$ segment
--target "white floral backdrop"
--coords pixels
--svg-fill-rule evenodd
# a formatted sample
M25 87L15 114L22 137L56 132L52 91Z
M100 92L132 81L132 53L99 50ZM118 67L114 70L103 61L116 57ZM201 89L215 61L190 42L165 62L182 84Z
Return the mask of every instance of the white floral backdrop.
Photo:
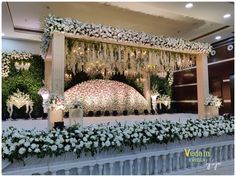
M117 81L107 80L102 80L92 80L84 82L73 87L69 89L65 92L65 99L67 103L77 98L82 102L83 110L84 112L93 111L107 111L105 110L111 111L115 110L119 112L123 112L124 110L133 111L136 109L142 111L148 108L148 103L144 97L140 93L130 86L123 83Z

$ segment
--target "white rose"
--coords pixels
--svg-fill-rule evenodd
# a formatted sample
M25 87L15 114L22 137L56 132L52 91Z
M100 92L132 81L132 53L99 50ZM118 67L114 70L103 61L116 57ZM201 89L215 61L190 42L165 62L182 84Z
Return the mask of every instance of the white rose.
M37 147L34 151L35 153L39 153L40 151L39 147L38 149Z
M202 135L201 131L200 133L199 131L197 135L199 136L197 137L199 137L203 136Z
M57 150L57 146L55 145L53 145L52 147L51 145L51 149L52 151L56 151Z
M107 147L110 146L110 141L106 141L105 144Z
M101 137L101 141L105 141L105 138L103 137Z
M156 138L158 138L158 140L162 141L163 140L163 136L161 135L160 135Z
M23 148L20 148L18 152L20 153L18 154L24 154L26 150L26 149L22 147Z
M32 149L30 148L28 148L28 152L32 152Z
M208 137L209 133L210 132L204 131L203 134L204 137Z
M24 143L25 148L26 147L29 147L30 145L30 141L29 143L28 141Z
M84 142L88 141L86 137L85 138L84 136L83 141L86 141Z
M94 147L98 147L98 142L96 142L98 141L94 142Z
M145 137L143 140L143 143L146 143L147 141L147 139Z
M66 145L64 149L66 150L64 151L69 151L70 149L70 145Z
M20 145L25 143L25 139L21 139L18 143Z
M37 145L33 143L31 146L32 149L34 149L38 146Z
M16 146L14 145L13 144L10 148L10 150L11 152L15 150Z
M62 148L63 146L63 144L58 144L58 146L57 144L58 148Z
M145 133L147 134L147 136L151 137L152 136L150 132Z
M139 136L137 135L139 134L135 133L132 135L137 138Z
M10 153L9 149L6 147L3 148L3 153L9 155Z

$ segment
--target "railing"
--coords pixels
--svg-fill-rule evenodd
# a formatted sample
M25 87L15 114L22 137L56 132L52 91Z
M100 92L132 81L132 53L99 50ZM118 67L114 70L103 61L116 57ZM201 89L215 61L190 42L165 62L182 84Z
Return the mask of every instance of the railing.
M3 175L42 174L47 174L58 175L62 174L69 175L148 175L171 174L183 174L192 170L201 169L207 169L207 163L218 162L224 163L233 161L234 157L234 143L233 136L228 136L224 135L220 137L216 137L197 139L194 141L183 141L159 145L155 144L147 146L146 148L130 150L128 148L124 148L124 152L120 153L116 153L113 151L104 152L91 157L90 155L86 156L85 154L78 159L71 153L66 154L63 156L51 158L49 157L43 159L31 158L26 159L25 166L20 163L16 163L10 164L3 169ZM195 163L190 161L189 158L185 156L184 148L189 148L193 151L197 150L203 152L210 152L210 157L204 162Z

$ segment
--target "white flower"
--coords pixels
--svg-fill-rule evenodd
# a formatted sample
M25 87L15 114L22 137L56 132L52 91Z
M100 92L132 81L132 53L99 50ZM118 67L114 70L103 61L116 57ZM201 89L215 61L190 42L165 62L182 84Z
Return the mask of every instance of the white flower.
M26 141L24 144L25 147L29 147L30 146L30 142Z
M101 141L105 141L105 138L103 137L100 138Z
M26 149L22 147L23 148L20 148L18 152L20 153L18 154L22 154L21 155L25 153Z
M70 149L70 145L66 145L64 149L66 150L64 151L69 151Z
M56 151L57 149L57 145L52 145L51 148L52 151Z
M35 153L39 153L40 151L39 147L38 149L37 147L34 151Z
M210 132L204 131L203 134L204 137L208 137L209 133Z
M202 136L202 133L200 132L198 132L197 136L200 137Z
M22 139L18 142L19 144L20 145L25 143L25 139Z
M3 148L3 153L9 155L10 153L9 149L6 147Z
M84 142L88 141L88 140L85 136L83 139Z
M160 135L156 138L158 138L158 140L162 141L163 140L163 136L161 135Z
M105 144L108 148L110 145L110 141L106 141Z
M94 147L98 147L98 142L96 142L98 141L94 142Z
M31 149L35 149L37 146L37 145L33 143L31 146Z

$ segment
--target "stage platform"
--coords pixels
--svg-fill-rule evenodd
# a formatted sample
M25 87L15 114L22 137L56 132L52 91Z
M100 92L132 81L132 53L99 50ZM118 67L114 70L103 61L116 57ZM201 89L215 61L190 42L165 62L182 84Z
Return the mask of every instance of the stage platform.
M131 124L135 122L139 122L145 120L156 120L154 119L163 120L168 120L173 121L184 122L188 119L193 119L194 121L197 117L197 114L177 113L173 114L169 114L153 115L138 115L118 116L113 116L103 117L105 116L99 117L84 117L83 120L83 124L84 126L88 126L93 124L97 124L106 123L114 124L117 122L129 124ZM12 120L2 121L2 128L3 130L11 126L15 127L19 129L31 129L35 128L39 130L43 130L47 129L48 121L49 120L44 120L40 119L31 120L22 120L24 119ZM69 125L69 118L66 118L65 120L64 118L65 126Z

